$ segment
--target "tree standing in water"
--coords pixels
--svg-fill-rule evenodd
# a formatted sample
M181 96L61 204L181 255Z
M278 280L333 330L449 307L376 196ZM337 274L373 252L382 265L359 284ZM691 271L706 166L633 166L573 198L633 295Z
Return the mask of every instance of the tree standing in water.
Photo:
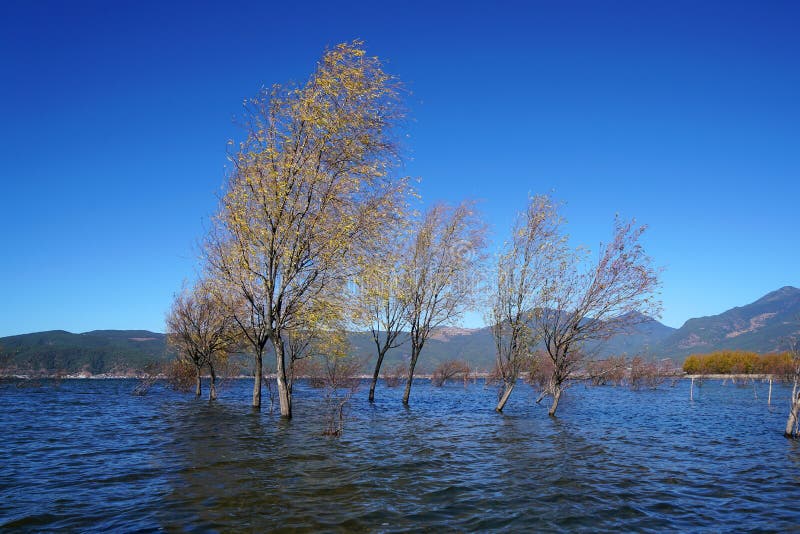
M546 352L553 364L552 373L542 395L549 395L553 398L548 414L554 416L567 381L582 359L586 342L601 341L628 330L632 326L659 315L661 306L653 295L659 284L659 270L653 267L651 258L646 255L639 240L647 227L636 226L634 221L624 222L616 218L612 241L601 247L597 264L586 266L586 253L580 250L551 254L548 279L541 310L534 318L533 328L542 341Z
M495 344L496 356L495 372L503 387L495 410L501 413L524 368L529 366L535 344L540 340L541 333L532 329L535 316L541 314L552 266L557 264L556 259L563 256L565 239L559 232L560 220L552 200L546 196L536 196L529 199L527 209L518 215L512 230L511 239L505 243L498 259L490 296L490 307L487 321L491 326Z
M790 407L790 411L788 417L784 433L787 438L796 438L800 437L798 430L800 423L800 386L800 356L800 337L796 336L788 339L790 361L788 369L793 385Z
M394 246L373 258L369 262L362 270L359 279L358 288L356 322L363 325L368 325L376 348L377 357L369 392L369 402L374 402L375 390L385 356L389 350L401 346L406 340L405 330L407 326L409 300L399 282L403 272L404 257L397 251L397 240Z
M407 320L410 330L411 353L405 390L402 404L408 405L416 365L426 341L434 329L458 319L468 310L474 308L480 287L486 228L471 204L466 202L453 207L441 204L433 206L424 215L411 239L401 285L408 301Z
M196 373L195 394L198 399L201 395L201 378L203 369L208 366L211 377L209 398L213 400L217 398L216 383L216 371L219 365L223 364L234 349L236 344L234 325L232 320L217 303L207 282L201 280L191 289L185 289L175 296L173 304L166 318L167 344L176 350L181 361L193 367Z
M297 87L273 87L247 103L247 137L231 160L234 166L208 244L208 268L232 302L244 303L236 319L254 354L256 373L252 406L260 408L262 359L266 343L271 343L276 359L277 386L281 415L288 418L293 414L289 388L286 342L293 329L302 329L310 311L324 308L324 302L338 299L386 231L405 217L409 181L393 174L399 162L394 133L403 115L400 103L400 87L397 79L383 71L379 58L367 56L359 41L338 45L325 53L307 83Z

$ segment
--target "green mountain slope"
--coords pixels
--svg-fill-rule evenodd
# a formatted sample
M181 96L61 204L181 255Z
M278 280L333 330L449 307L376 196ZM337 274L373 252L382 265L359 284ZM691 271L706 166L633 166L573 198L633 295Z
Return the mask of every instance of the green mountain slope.
M680 361L690 354L726 349L739 349L765 353L783 349L781 343L790 334L800 334L800 289L787 286L771 293L748 305L734 308L715 316L692 319L676 330L651 319L642 322L626 335L620 335L588 349L594 358L625 354L629 356L642 354L649 358L670 357ZM59 330L0 338L0 374L31 373L123 373L142 369L147 362L170 360L173 356L166 348L164 334L140 330L100 330L77 334ZM494 363L494 344L489 328L471 329L441 328L426 343L418 365L419 373L431 372L442 361L450 359L464 359L475 369L489 371ZM355 332L350 334L352 352L362 360L365 374L374 368L375 348L370 333ZM388 352L384 370L409 359L409 348L407 344ZM268 356L264 362L268 367L272 360Z
M167 352L165 346L165 335L141 330L119 331L95 331L78 334L56 330L0 338L0 369L4 374L23 373L42 373L51 374L57 372L69 373L86 372L93 374L112 373L121 373L132 370L142 369L147 362L164 360L171 357Z
M770 293L750 304L728 310L718 315L691 319L657 346L657 351L667 356L682 358L693 353L704 353L726 349L746 350L764 353L784 350L783 342L789 335L800 334L800 289L787 286Z

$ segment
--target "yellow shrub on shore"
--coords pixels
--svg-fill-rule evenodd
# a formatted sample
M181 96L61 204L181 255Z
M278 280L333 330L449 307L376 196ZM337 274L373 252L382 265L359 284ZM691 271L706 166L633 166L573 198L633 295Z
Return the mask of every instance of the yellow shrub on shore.
M719 351L707 354L692 354L684 361L683 370L689 374L766 374L779 375L784 374L792 361L788 353L768 354L761 355L757 353L745 351Z

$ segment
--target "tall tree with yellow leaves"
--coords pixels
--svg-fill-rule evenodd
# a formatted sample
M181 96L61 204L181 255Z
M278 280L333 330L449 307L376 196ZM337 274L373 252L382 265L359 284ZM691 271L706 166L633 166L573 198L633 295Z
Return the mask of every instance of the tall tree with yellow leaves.
M293 87L276 86L247 102L247 136L232 159L233 167L207 246L207 263L220 288L244 304L235 318L254 353L256 373L252 406L260 407L262 358L267 341L274 348L281 416L292 416L291 397L287 381L286 338L292 330L320 321L316 315L329 302L335 303L341 300L346 284L371 255L371 251L384 237L386 227L392 227L405 216L409 181L396 177L398 154L395 132L403 116L398 80L384 71L378 58L367 56L360 41L339 45L323 54L314 73L304 85Z

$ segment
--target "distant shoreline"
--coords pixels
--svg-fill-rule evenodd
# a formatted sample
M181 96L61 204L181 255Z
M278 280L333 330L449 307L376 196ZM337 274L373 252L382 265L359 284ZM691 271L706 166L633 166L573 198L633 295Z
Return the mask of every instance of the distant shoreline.
M0 374L0 380L105 380L140 379L147 378L147 375L123 375L91 374L79 373L81 374L54 375L16 374L10 375ZM768 380L778 378L774 375L764 374L677 374L666 377L676 379L712 380L743 379ZM245 375L225 377L222 380L252 380L253 376ZM485 379L489 377L489 373L482 372L471 376L468 382L474 378ZM415 374L415 379L429 380L433 378L433 374ZM372 379L372 375L361 374L357 378L364 380ZM156 375L155 378L159 380L165 380L169 377L163 375ZM575 381L589 380L589 377L574 377ZM276 379L276 374L267 374L265 378ZM461 382L461 379L449 379L448 382ZM313 377L300 375L299 379L308 379ZM210 375L203 375L202 379L210 379ZM405 375L402 380L406 379Z

